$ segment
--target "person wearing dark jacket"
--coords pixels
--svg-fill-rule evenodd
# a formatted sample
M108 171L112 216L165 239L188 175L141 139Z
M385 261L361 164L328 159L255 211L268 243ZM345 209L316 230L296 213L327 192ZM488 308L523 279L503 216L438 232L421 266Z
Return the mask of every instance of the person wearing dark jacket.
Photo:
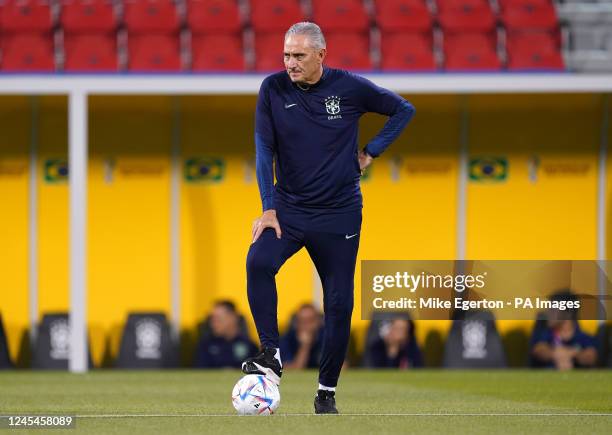
M207 368L239 368L243 359L255 355L257 351L257 346L246 336L241 332L239 324L239 316L233 303L229 301L223 301L216 303L209 318L210 334L199 341L196 355L196 367Z
M281 357L284 362L284 367L289 368L318 368L320 360L323 334L323 324L321 315L312 304L303 304L296 313L291 326L287 332L280 340L280 349Z
M414 323L410 320L402 318L398 318L391 321L382 330L379 338L374 341L366 351L369 352L370 363L372 367L381 368L397 368L404 369L418 367L422 367L423 364L420 350L414 336Z

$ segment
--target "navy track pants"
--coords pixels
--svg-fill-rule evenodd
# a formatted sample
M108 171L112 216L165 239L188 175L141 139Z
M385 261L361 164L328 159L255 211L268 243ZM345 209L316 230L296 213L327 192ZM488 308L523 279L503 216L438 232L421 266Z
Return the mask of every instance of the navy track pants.
M301 225L299 221L278 216L283 236L279 240L271 227L264 230L259 239L250 246L247 258L247 285L248 299L262 347L279 347L279 337L277 315L277 292L275 276L285 261L305 246L322 280L324 309L324 331L319 376L319 383L329 387L335 387L346 355L350 334L351 318L354 302L354 275L360 235L361 212L356 212L354 221L358 221L358 226L352 226L348 232L323 232L303 229L309 225Z

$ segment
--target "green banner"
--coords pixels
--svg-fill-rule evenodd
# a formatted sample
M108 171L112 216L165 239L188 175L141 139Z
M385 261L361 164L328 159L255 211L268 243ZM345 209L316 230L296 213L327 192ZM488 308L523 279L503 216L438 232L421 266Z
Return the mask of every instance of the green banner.
M44 180L48 183L62 183L68 181L68 162L64 159L46 159L44 162Z
M184 166L184 178L186 182L194 183L205 182L211 182L216 183L222 181L225 175L225 163L223 159L215 157L194 157L186 159Z

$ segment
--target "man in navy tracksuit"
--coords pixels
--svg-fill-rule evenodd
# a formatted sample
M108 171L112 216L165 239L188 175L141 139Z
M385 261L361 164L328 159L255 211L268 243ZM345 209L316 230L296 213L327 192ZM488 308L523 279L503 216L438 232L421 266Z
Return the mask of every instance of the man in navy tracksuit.
M288 30L284 44L284 61L286 70L267 77L261 85L256 110L255 140L256 146L256 171L264 213L253 224L253 240L247 257L247 286L249 302L262 346L262 353L242 363L244 373L264 375L279 384L283 366L280 360L275 275L286 260L302 248L306 248L316 267L323 285L325 317L318 390L315 402L315 413L336 413L335 390L347 349L353 305L354 273L360 235L362 200L359 183L361 172L395 140L414 114L414 107L401 97L349 72L323 66L326 50L325 40L320 28L315 23L297 23ZM358 120L367 111L390 116L384 127L362 150L358 150Z

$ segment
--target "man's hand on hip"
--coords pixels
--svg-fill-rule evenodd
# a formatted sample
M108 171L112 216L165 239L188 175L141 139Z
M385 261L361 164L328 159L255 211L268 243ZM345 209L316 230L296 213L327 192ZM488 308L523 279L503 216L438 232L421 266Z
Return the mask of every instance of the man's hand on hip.
M263 231L267 228L272 228L275 230L277 238L281 238L282 233L281 230L280 225L276 216L276 210L270 209L263 212L263 213L259 218L254 221L252 229L253 238L252 243L254 243L259 238Z
M366 168L372 163L373 159L373 157L366 153L362 150L360 150L358 154L359 165L360 165L361 174L363 174Z

